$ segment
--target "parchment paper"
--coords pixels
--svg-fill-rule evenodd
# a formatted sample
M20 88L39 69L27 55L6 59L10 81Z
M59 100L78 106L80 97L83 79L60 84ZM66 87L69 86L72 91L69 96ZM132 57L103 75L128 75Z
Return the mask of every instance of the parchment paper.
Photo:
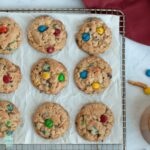
M19 87L14 93L10 94L0 94L0 99L8 100L14 103L19 109L21 113L22 119L22 124L16 131L12 137L1 139L0 143L28 144L71 144L69 143L76 144L92 143L87 141L86 141L77 134L74 123L76 115L80 109L83 105L89 102L97 101L101 101L109 106L112 110L114 114L115 118L115 123L111 135L103 142L109 144L122 144L122 128L121 117L122 113L121 82L121 68L120 64L121 60L121 56L119 28L119 16L109 15L82 14L77 14L43 13L1 13L0 16L8 16L14 18L20 25L22 29L23 33L23 41L21 47L12 54L7 56L5 55L0 55L2 57L6 58L10 60L14 63L20 66L22 73L22 79L21 83ZM79 49L75 41L75 35L79 29L79 27L87 17L96 17L100 18L111 28L112 32L113 39L111 47L108 51L101 55L112 67L113 75L112 81L109 87L101 94L91 96L84 93L77 88L74 82L73 77L73 71L77 63L83 58L88 55ZM46 14L61 20L64 24L66 28L68 34L67 43L64 49L53 56L49 55L43 54L35 50L28 44L27 39L27 28L30 22L37 16ZM46 101L52 101L56 102L60 104L69 112L70 118L70 127L67 133L62 137L56 140L46 140L42 138L36 134L32 125L32 115L39 104L40 104ZM41 93L35 88L33 86L30 80L30 72L32 64L36 62L39 59L45 57L53 58L63 63L67 67L69 74L69 84L62 92L55 96L45 94Z

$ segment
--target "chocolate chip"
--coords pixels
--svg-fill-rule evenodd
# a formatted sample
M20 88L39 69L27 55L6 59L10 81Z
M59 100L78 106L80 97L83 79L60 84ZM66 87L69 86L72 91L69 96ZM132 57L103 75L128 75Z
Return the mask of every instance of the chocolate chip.
M112 78L112 74L108 73L107 76L111 79Z

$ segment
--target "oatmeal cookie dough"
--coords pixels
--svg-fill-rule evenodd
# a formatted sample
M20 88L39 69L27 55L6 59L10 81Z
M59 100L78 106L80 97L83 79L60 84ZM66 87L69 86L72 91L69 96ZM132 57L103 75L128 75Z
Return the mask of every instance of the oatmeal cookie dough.
M19 67L8 60L3 58L0 58L0 93L9 93L13 92L18 88L19 84L21 81L22 76L21 75L21 71Z
M20 124L21 123L20 114L20 113L17 108L13 103L6 101L0 101L0 138L4 138L3 137L12 135L13 133L17 128Z
M89 103L83 106L80 111L77 115L76 120L76 126L77 132L78 132L80 136L89 141L104 141L107 136L110 135L112 127L113 127L114 121L114 117L112 112L106 105L101 103L96 103L97 102L93 103Z
M41 59L33 65L32 69L31 70L31 79L34 86L42 92L49 94L56 94L58 93L67 85L68 81L68 75L66 67L60 62L57 61L53 59L48 58L44 58L42 59Z
M74 71L74 79L78 88L82 90L84 92L88 94L100 93L101 92L105 90L109 85L111 81L112 75L112 70L109 64L101 58L94 56L88 56L80 61L77 65Z
M36 111L33 116L33 123L35 130L37 133L37 134L46 139L56 139L64 135L67 130L68 130L69 126L69 121L70 121L68 113L61 105L54 103L50 102L46 102L44 103L38 107Z
M108 28L106 24L100 19L96 18L88 18L81 26L79 31L76 36L77 43L79 47L79 48L88 53L94 55L100 54L105 52L110 47L112 39L112 34L110 28Z
M63 49L66 43L67 35L67 31L66 33L65 27L63 24L60 20L57 20L49 16L40 16L36 18L35 18L30 25L28 29L28 40L30 45L37 50L44 53L50 54L60 50Z
M17 49L20 45L22 38L21 28L19 26L12 18L4 17L0 17L0 53L3 54L8 54L13 53L13 51Z

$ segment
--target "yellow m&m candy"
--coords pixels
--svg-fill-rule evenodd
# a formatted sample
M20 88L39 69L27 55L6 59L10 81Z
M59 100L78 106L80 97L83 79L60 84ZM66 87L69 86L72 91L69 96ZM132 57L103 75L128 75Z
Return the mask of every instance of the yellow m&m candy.
M41 75L42 78L45 79L49 79L50 77L50 72L43 72Z
M105 29L102 27L97 27L96 30L97 33L101 35L105 32Z
M150 95L150 87L146 87L148 88L144 88L144 93L148 95Z
M100 83L96 82L92 83L92 87L95 91L96 90L100 89Z

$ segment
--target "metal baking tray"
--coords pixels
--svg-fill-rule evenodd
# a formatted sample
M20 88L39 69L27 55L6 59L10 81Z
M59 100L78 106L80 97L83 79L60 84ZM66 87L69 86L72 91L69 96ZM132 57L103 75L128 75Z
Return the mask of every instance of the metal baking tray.
M72 8L74 9L7 9L1 9L0 12L10 12L8 13L15 12L19 12L23 13L41 12L45 13L52 12L79 13L84 14L88 13L97 14L103 14L116 15L120 17L120 29L121 39L122 63L121 67L122 71L122 121L123 139L122 144L113 144L109 145L105 144L95 144L97 145L91 144L60 144L54 145L56 144L44 145L45 144L39 145L31 145L33 144L26 145L22 144L16 145L0 145L0 150L78 150L76 149L81 150L126 150L126 95L125 76L125 16L122 11L118 10L110 9L78 9Z

